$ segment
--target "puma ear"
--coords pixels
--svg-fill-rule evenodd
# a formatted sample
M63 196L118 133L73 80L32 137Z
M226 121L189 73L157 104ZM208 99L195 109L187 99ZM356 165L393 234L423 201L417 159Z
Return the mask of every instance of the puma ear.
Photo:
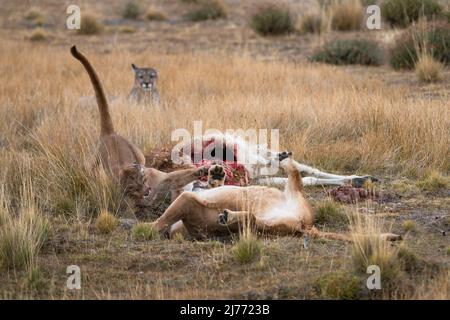
M133 63L131 65L133 70L136 71L136 69L138 69L136 65Z

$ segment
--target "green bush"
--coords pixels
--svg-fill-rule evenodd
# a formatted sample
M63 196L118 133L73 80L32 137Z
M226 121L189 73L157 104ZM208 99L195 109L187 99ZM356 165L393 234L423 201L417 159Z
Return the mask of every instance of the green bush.
M227 10L225 6L221 0L204 0L202 1L198 1L199 8L196 9L188 13L187 16L188 19L195 22L200 21L209 20L213 20L227 17Z
M143 241L156 240L160 238L160 235L157 229L150 223L138 223L133 227L132 232L133 239L139 241Z
M357 276L347 273L337 272L326 274L316 279L314 286L316 290L320 295L323 298L350 300L358 299L360 292L360 288L361 280Z
M317 205L316 210L316 223L320 225L335 226L342 226L348 224L348 218L342 207L331 199L326 200L322 201Z
M383 60L383 51L381 50L376 42L365 40L339 40L327 43L321 50L314 54L311 60L317 62L321 62L338 65L354 64L367 65L373 65L377 66L382 64Z
M123 18L128 19L137 19L141 13L141 10L139 6L136 2L131 2L127 3L122 13Z
M262 248L261 242L255 236L251 235L249 236L240 238L232 249L232 254L237 262L241 264L246 264L254 261L259 258L261 254Z
M278 35L287 34L293 32L295 28L295 24L294 19L289 9L279 6L272 4L267 4L258 8L257 12L253 15L251 19L250 26L259 34L264 36L273 35Z
M427 31L418 31L415 29L411 29L402 34L396 43L395 47L391 49L390 62L391 66L396 69L413 69L421 51L426 49L426 52L431 54L436 60L448 65L450 64L450 23L440 23L429 27Z
M442 12L442 8L437 0L384 0L381 7L382 15L391 25L403 27L408 26L411 22L416 21L420 18L424 16L430 18L440 15Z

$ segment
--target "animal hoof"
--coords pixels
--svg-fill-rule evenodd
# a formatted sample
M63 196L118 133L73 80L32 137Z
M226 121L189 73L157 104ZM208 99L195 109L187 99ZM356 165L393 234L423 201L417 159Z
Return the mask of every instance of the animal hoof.
M219 224L223 225L227 225L228 217L228 210L226 209L222 212L224 213L219 214L219 216L218 220Z
M285 159L289 158L292 154L292 152L288 151L290 152L286 151L284 151L278 154L279 161L283 161Z
M358 188L362 188L367 181L370 182L379 182L379 179L376 178L371 176L365 176L361 177L353 178L351 181L351 185L354 187Z

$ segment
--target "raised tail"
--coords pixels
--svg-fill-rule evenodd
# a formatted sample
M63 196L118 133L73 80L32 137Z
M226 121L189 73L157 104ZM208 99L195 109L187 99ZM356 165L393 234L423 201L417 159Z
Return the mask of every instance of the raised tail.
M114 129L111 117L109 112L109 108L107 100L101 83L96 72L86 57L77 50L76 46L71 46L71 52L72 56L81 62L86 70L89 76L95 92L100 115L101 135L105 135L114 133Z

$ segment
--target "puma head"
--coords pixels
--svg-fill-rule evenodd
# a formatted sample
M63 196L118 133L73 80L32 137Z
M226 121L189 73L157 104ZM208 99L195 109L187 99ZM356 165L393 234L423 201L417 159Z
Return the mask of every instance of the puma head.
M156 89L158 75L156 70L152 68L140 68L138 67L134 64L132 64L132 68L134 72L135 76L135 86L143 90L152 90Z

